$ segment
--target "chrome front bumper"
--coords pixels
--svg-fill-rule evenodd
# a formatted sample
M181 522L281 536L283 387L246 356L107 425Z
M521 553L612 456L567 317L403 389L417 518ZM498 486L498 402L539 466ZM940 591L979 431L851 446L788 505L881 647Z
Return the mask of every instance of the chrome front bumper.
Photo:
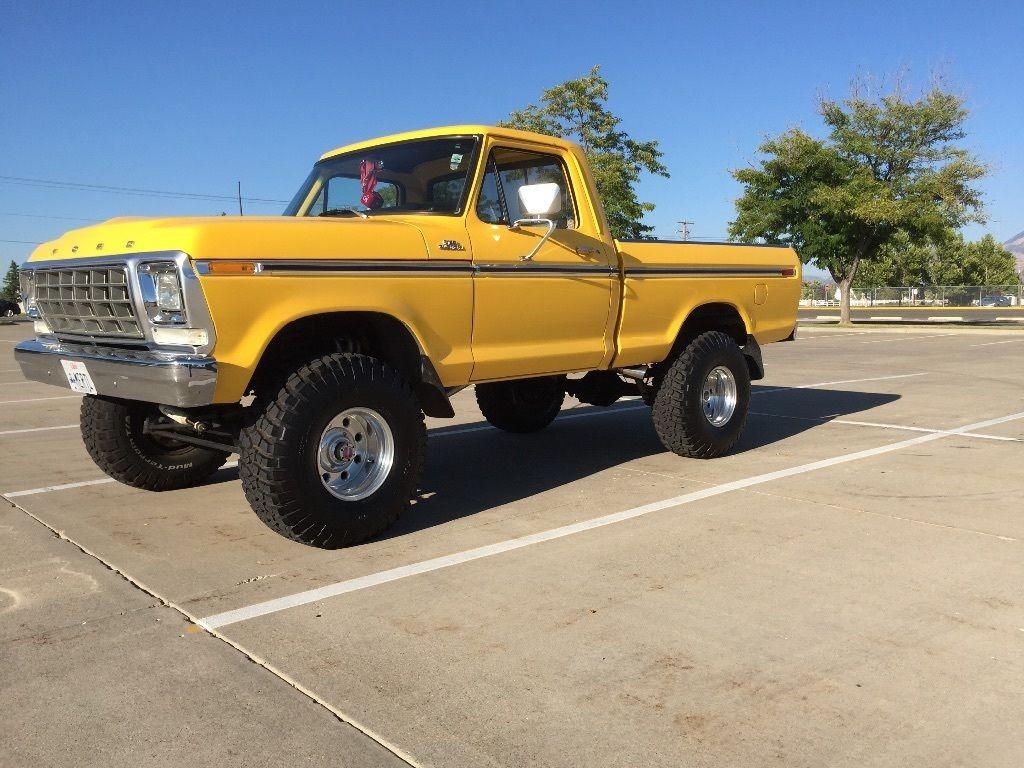
M16 344L14 355L27 379L70 388L61 360L80 361L85 364L99 395L183 407L195 407L212 403L217 377L216 361L210 357L143 350L117 349L61 342L55 339L38 338Z

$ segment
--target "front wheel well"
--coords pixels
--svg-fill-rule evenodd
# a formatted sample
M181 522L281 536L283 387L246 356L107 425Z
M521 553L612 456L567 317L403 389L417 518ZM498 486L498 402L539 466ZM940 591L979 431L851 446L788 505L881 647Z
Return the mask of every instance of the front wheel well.
M314 315L294 320L281 328L267 346L250 381L248 389L259 397L262 393L276 391L292 371L316 356L337 352L370 355L383 361L401 373L414 389L426 415L450 418L454 413L443 387L429 359L423 354L415 337L404 323L390 315L371 312L337 312Z

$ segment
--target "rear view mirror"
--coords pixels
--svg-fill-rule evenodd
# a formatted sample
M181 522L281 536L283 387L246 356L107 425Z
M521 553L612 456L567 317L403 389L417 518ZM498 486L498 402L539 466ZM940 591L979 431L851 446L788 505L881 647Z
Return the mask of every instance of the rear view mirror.
M524 185L519 188L518 193L520 209L530 217L538 219L551 217L561 211L561 187L555 183L539 183L541 184Z

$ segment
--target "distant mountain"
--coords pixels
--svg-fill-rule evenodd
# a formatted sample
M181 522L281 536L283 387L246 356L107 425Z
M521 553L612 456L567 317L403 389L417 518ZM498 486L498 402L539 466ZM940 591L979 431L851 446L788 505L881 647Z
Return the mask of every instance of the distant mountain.
M1024 230L1008 240L1002 245L1008 250L1015 255L1016 259L1017 272L1024 278Z

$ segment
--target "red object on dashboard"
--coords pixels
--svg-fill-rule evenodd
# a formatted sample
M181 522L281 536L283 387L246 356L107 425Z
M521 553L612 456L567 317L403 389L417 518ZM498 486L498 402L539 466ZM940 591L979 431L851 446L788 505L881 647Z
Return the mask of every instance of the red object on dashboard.
M383 205L383 199L379 193L375 192L375 188L377 183L377 167L375 162L371 160L363 160L360 165L360 179L362 191L361 203L369 209L377 209Z

